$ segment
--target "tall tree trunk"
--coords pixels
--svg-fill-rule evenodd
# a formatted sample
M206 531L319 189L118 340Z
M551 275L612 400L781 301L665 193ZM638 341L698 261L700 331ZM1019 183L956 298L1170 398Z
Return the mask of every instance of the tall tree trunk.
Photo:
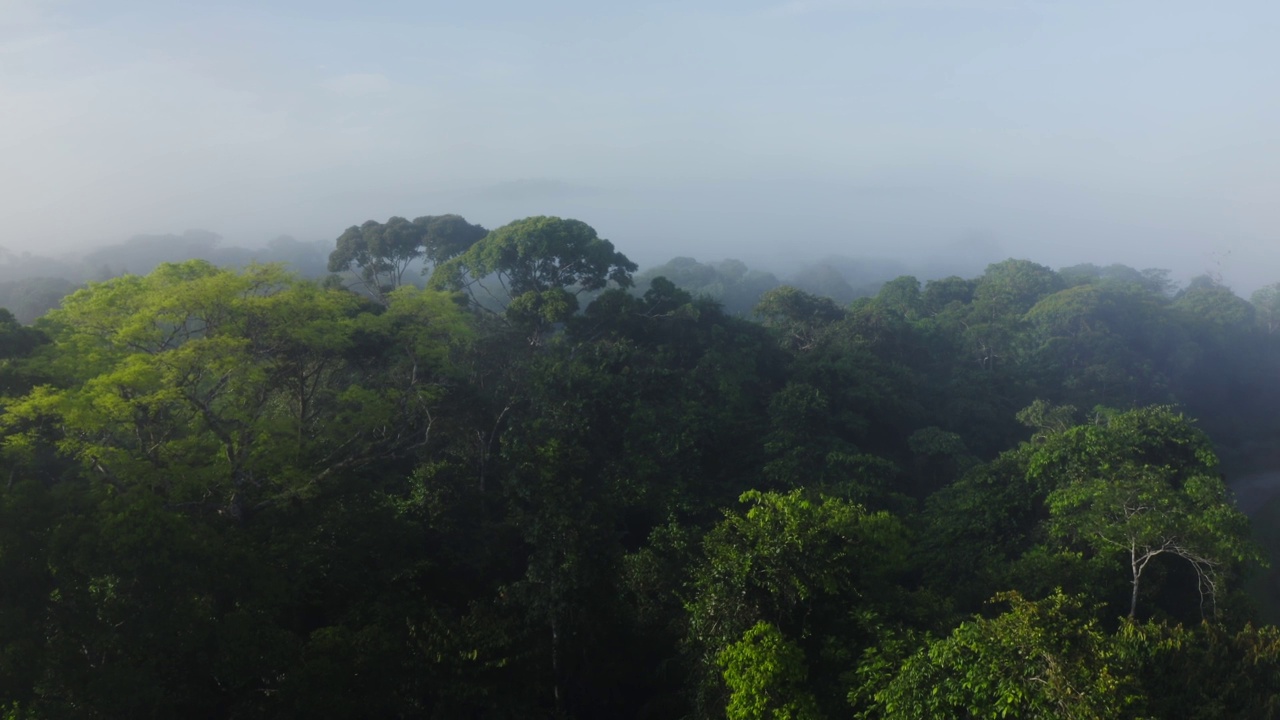
M551 622L551 630L552 642L551 653L553 676L553 688L555 707L557 717L563 716L563 703L561 691L561 677L559 645L559 619L553 615Z
M1136 552L1131 550L1132 589L1131 598L1131 605L1128 617L1132 620L1136 615L1136 608L1139 591L1140 577L1142 570L1136 557Z

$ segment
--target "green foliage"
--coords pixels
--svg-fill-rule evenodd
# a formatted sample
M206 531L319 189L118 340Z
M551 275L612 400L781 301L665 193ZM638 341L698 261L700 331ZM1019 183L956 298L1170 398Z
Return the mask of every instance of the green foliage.
M1168 296L1174 284L1169 280L1170 270L1150 268L1139 271L1131 267L1119 264L1102 267L1089 263L1059 269L1058 273L1068 287L1083 285L1102 284L1117 286L1138 286L1148 293L1155 296Z
M1043 298L1062 288L1061 279L1049 268L1024 260L1010 260L988 266L983 276L977 280L972 301L967 308L967 320L963 334L965 345L973 360L984 370L992 370L1015 363L1018 346L1017 339L1022 330L1022 316Z
M922 298L925 312L930 315L936 315L945 311L950 308L964 307L973 301L977 281L964 279L957 276L951 276L937 280L932 280L926 283Z
M488 233L483 227L471 224L456 215L418 217L411 222L402 217L392 217L383 224L372 220L349 228L336 240L336 246L328 258L328 270L333 273L350 272L357 276L359 286L371 296L385 302L387 295L404 283L404 275L412 263L423 260L435 266L465 251Z
M1051 269L1026 260L1012 259L990 265L977 283L973 298L974 313L992 321L1002 317L1019 316L1029 310L1041 299L1061 289L1062 281Z
M697 591L689 603L693 632L703 642L719 648L761 619L790 626L804 617L809 604L824 596L835 596L854 587L860 577L876 578L879 573L896 571L894 557L905 553L906 533L900 523L886 513L869 514L859 505L834 498L809 499L801 489L784 494L747 491L740 500L750 506L745 514L730 514L709 533L704 543L707 563L696 581Z
M1219 475L1219 452L1236 465L1273 463L1279 383L1267 291L1247 304L1207 277L1173 297L1164 274L1118 266L1050 270L1026 261L999 262L978 279L899 277L846 307L794 288L769 288L752 323L732 313L765 279L736 262L674 261L631 293L632 263L580 221L530 217L489 234L453 215L354 227L333 254L366 292L300 281L273 265L234 271L192 261L89 285L30 329L0 314L0 714L15 717L790 717L1274 717L1280 707L1280 640L1274 627L1255 627L1239 583L1259 554ZM859 268L835 258L808 279L845 283ZM467 312L462 291L493 294L503 313ZM403 273L417 263L436 264L430 291L410 287ZM306 248L282 239L269 252L298 255ZM217 239L196 233L189 240L207 251Z
M1219 624L1205 623L1191 627L1149 623L1123 623L1115 642L1117 653L1138 669L1136 673L1145 691L1147 716L1162 718L1186 718L1190 720L1209 720L1213 718L1280 718L1280 631L1275 626L1255 627L1248 624L1234 632Z
M957 433L945 431L935 426L928 426L912 433L907 441L912 457L912 470L915 485L913 495L920 497L927 496L963 476L977 461L970 453L961 436Z
M798 489L787 494L748 492L740 500L750 506L745 514L732 513L710 531L703 542L704 559L697 568L686 604L689 615L688 644L701 654L704 674L703 703L716 703L717 686L709 667L721 657L743 657L744 645L721 655L763 622L787 637L803 641L805 662L813 672L808 688L822 708L839 709L845 692L840 676L852 670L858 652L874 641L885 618L908 612L909 600L892 586L892 578L907 569L908 533L900 522L886 513L869 513L857 504L835 498L812 497ZM780 681L797 684L796 664L791 660L791 668ZM747 705L759 702L759 693L742 698ZM853 597L859 598L856 610L845 604ZM740 666L737 677L741 682L746 669ZM840 638L836 644L826 644L825 638Z
M925 309L925 301L921 292L920 283L915 277L907 276L902 276L891 281L882 286L875 298L876 303L885 307L908 319L917 319Z
M1104 425L1086 426L1066 432L1032 458L1030 473L1048 478L1054 488L1047 497L1050 536L1069 545L1085 547L1097 558L1120 556L1129 566L1132 588L1129 616L1135 615L1143 577L1150 562L1165 555L1185 560L1195 572L1202 612L1213 611L1223 577L1235 564L1261 559L1249 539L1247 519L1231 504L1222 481L1215 473L1216 460L1206 439L1183 417L1168 407L1154 407L1117 415Z
M942 596L949 597L961 612L975 612L996 592L1016 586L1017 562L1041 539L1040 524L1047 515L1043 505L1045 491L1027 478L1028 452L1008 451L990 462L971 468L956 482L939 490L928 498L922 520L925 528L921 535L921 557L924 568L924 582Z
M829 298L815 296L790 286L782 286L764 293L755 309L755 314L762 319L766 327L774 328L782 335L784 344L794 351L803 352L814 348L831 324L843 318L845 313Z
M724 648L717 657L717 664L723 668L724 681L731 693L725 713L728 720L816 720L821 717L814 699L805 688L807 673L803 652L784 638L777 628L767 622L760 622L747 631L739 641Z
M430 281L431 287L441 289L472 289L489 275L494 275L509 299L506 312L514 320L539 325L564 321L578 310L577 296L582 292L603 290L610 282L623 288L632 286L631 274L638 268L608 241L598 237L595 230L581 221L539 216L513 222L493 231L463 254L437 267Z
M931 530L926 536L927 563L942 588L954 583L953 595L970 607L976 595L1012 585L1031 592L1048 583L1073 586L1073 591L1087 591L1134 615L1143 589L1150 590L1157 608L1180 615L1211 613L1242 566L1260 558L1249 538L1248 521L1232 504L1216 471L1217 460L1206 437L1174 409L1160 406L1107 415L1100 423L1046 432L1027 445L967 474L960 482L932 497L927 513ZM1169 583L1143 584L1157 567L1159 577L1167 573L1162 560L1178 557L1192 574L1178 585ZM1129 580L1130 592L1122 600L1109 578ZM1032 406L1029 416L1051 416L1053 408Z
M31 390L32 386L40 381L43 373L29 358L42 346L49 342L48 336L40 330L22 326L14 316L7 310L0 308L0 396L9 397L18 396Z
M1020 423L1036 431L1032 438L1032 442L1044 442L1052 434L1064 432L1073 426L1076 408L1070 405L1062 406L1055 406L1042 399L1037 399L1030 405L1019 411L1016 417Z
M909 659L875 699L883 718L1055 718L1092 719L1136 717L1137 683L1079 597L1068 596L1058 592L1039 602L1027 601L1014 592L997 596L996 601L1009 603L1009 610L992 619L976 618L964 623L947 637L929 643Z
M448 347L464 333L459 309L440 295L406 291L389 296L390 308L380 316L360 315L358 298L292 279L276 267L258 267L237 274L196 261L163 266L145 278L128 276L80 290L43 322L54 343L48 348L55 385L42 387L8 407L9 449L19 453L52 423L59 430L58 450L117 487L146 486L174 502L206 507L238 517L254 505L306 494L332 473L377 461L415 442L408 432L436 392L431 382L447 371ZM365 342L396 324L413 323L412 336L402 333L409 367L397 359L386 376L364 378L353 357L357 335Z
M1224 329L1248 327L1254 320L1256 311L1254 306L1234 294L1230 289L1210 280L1206 283L1194 284L1179 294L1174 303L1174 308L1183 313L1193 322L1212 327Z

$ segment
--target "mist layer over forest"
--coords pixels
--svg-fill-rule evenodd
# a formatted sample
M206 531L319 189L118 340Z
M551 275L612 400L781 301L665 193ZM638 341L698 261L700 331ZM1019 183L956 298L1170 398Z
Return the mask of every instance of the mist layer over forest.
M903 253L899 243L835 244L833 253L819 254L793 247L721 257L657 256L651 247L636 279L643 290L651 277L666 276L683 289L721 302L731 314L749 316L762 293L784 283L845 304L855 298L874 295L885 282L906 274L927 281L953 276L976 277L990 264L1007 258L1000 244L977 236L944 244L926 253ZM191 229L178 233L135 235L119 242L99 244L80 251L43 254L0 249L0 307L7 307L22 323L31 323L72 290L88 282L105 280L123 274L147 274L161 263L203 258L219 266L243 267L256 263L283 263L300 277L321 279L331 273L328 260L334 244L333 239L301 240L285 235L248 247L239 246L208 230ZM1205 255L1203 264L1177 274L1160 264L1173 288L1203 276L1227 284L1230 268L1223 258ZM1108 261L1101 268L1090 263L1072 265L1082 272L1122 272L1123 264ZM426 283L421 262L412 262L407 281L421 285ZM1268 283L1259 280L1239 287L1245 297ZM697 246L704 250L714 246L704 243Z
M0 17L0 127L6 249L58 257L140 232L155 235L202 227L245 247L285 234L310 243L363 218L385 218L414 209L457 213L489 227L536 214L588 218L646 268L683 255L710 262L732 257L782 277L831 255L887 258L914 266L932 258L979 261L953 272L967 278L1005 257L1025 257L1052 267L1091 263L1169 268L1178 282L1212 272L1245 294L1274 281L1265 270L1276 263L1279 105L1265 89L1274 85L1276 6L1248 0L1229 13L1198 2L1063 3L992 0L813 0L676 3L649 1L602 7L560 0L536 8L500 0L446 7L370 1L357 6L284 0L171 6L151 1L4 0Z

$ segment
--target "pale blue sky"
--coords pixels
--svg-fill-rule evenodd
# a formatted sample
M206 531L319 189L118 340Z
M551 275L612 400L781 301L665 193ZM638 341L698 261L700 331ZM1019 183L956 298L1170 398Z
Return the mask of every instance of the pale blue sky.
M971 237L999 243L1005 253L1056 265L1084 261L1172 267L1183 276L1210 269L1245 287L1280 278L1280 3L1089 0L796 0L788 2L466 2L149 2L122 0L0 0L0 215L9 248L40 250L198 226L251 245L285 232L306 239L331 237L365 219L456 212L492 227L535 212L580 217L640 262L659 262L675 254L792 261L826 254L920 255Z

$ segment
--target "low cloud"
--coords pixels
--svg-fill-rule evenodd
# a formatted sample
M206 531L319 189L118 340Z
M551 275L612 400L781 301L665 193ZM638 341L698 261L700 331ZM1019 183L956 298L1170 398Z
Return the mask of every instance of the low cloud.
M393 86L392 81L384 75L377 73L345 73L327 79L322 83L323 87L333 93L346 97L363 97L388 92Z
M1012 10L1033 8L1036 4L1028 0L829 0L787 0L788 1L767 8L763 14L769 17L793 17L828 11L854 11L955 10Z

